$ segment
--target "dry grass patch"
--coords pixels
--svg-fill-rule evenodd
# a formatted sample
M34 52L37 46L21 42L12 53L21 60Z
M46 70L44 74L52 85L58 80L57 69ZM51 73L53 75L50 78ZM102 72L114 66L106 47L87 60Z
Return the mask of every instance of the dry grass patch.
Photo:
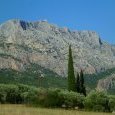
M73 110L69 110L55 109L38 108L23 106L25 105L14 105L8 104L10 105L5 104L4 105L0 105L0 115L111 115L111 112L110 114L108 113L101 113L87 112Z

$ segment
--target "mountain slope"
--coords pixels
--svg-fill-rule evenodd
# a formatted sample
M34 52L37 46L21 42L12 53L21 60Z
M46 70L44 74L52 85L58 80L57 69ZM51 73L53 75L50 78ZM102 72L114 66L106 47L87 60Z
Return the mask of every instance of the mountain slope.
M100 36L95 32L91 31L72 31L67 28L62 28L52 24L50 24L46 21L31 22L27 22L22 20L10 20L0 25L0 66L1 72L2 74L2 70L12 70L17 72L21 72L21 77L22 75L23 77L22 73L26 72L28 67L33 66L30 64L35 64L40 66L42 68L46 69L51 72L48 73L54 73L53 76L59 76L66 77L67 75L67 70L68 52L68 48L69 44L71 44L73 53L75 72L80 71L81 67L83 69L86 74L93 74L102 72L106 71L115 67L115 46L107 43L101 40ZM35 66L36 73L39 75L39 71L38 66ZM98 79L95 84L98 84L98 80L102 79L97 77L96 79ZM91 77L87 79L91 80ZM35 76L37 75L33 74L31 74ZM107 85L111 82L106 82L108 83ZM109 78L108 81L110 80Z
M58 74L62 76L66 76L67 72L67 68L68 48L68 44L71 44L72 46L73 53L75 65L75 70L79 71L81 67L87 73L93 73L105 70L106 69L111 68L115 66L115 47L108 44L102 41L101 40L99 36L96 32L88 31L72 31L67 28L61 28L48 23L48 22L44 21L34 22L27 22L19 20L10 20L0 25L0 68L10 68L21 71L25 69L25 67L29 65L31 63L35 63L52 70Z
M107 70L102 72L88 75L87 73L85 76L85 84L89 91L90 90L95 89L101 91L107 91L108 93L115 94L115 67L111 69L109 69Z
M49 70L36 64L32 64L31 62L31 65L27 67L25 71L21 72L11 69L1 69L0 72L0 83L9 84L18 84L18 83L30 85L40 87L44 87L46 88L51 87L58 88L56 87L65 88L67 87L66 78L61 77L57 74L52 71Z
M115 92L115 73L114 73L109 76L103 79L100 79L98 82L97 86L97 90L99 90L104 91L102 90L107 91L114 94Z

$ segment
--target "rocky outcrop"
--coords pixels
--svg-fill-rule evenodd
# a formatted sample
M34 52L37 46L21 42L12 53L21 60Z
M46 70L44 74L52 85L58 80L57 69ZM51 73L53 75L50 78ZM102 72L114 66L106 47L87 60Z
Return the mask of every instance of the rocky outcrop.
M115 74L113 74L107 77L108 78L101 79L99 80L97 86L97 90L102 91L104 90L105 91L113 89L115 90Z
M75 71L79 71L81 68L87 73L93 73L106 70L106 69L111 68L115 66L115 46L111 46L111 45L102 41L100 37L96 32L90 31L72 31L67 28L61 28L52 24L49 24L47 21L29 22L24 21L20 20L10 20L0 25L0 68L10 68L15 69L19 71L23 71L30 63L35 63L40 65L53 71L62 76L66 76L67 74L68 47L70 43L71 44L73 53L74 61Z

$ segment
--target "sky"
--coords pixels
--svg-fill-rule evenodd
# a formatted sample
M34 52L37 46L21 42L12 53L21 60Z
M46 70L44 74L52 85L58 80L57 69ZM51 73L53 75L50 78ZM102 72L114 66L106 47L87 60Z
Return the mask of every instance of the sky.
M67 27L71 29L72 30L90 30L95 31L100 35L101 39L111 44L115 44L115 0L0 0L0 23L2 23L10 19L19 19L27 21L31 21L46 20L50 23L52 23L62 27Z

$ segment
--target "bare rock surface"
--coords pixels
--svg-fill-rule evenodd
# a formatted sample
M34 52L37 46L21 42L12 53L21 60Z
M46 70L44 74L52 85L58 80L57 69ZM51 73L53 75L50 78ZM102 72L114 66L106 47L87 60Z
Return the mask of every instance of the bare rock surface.
M101 40L100 36L95 32L93 31L72 31L67 28L62 28L52 24L50 24L46 21L28 22L21 20L10 20L0 25L0 68L11 68L19 71L23 71L30 63L35 63L40 65L53 71L62 76L67 76L67 69L68 51L68 47L71 43L73 54L75 71L80 71L81 68L87 73L91 74L97 72L103 71L109 68L111 68L115 66L115 46L109 44Z
M112 90L111 89L115 91L115 74L113 74L107 77L108 78L101 79L99 80L97 86L97 90L101 91L105 90L104 91L108 90Z

